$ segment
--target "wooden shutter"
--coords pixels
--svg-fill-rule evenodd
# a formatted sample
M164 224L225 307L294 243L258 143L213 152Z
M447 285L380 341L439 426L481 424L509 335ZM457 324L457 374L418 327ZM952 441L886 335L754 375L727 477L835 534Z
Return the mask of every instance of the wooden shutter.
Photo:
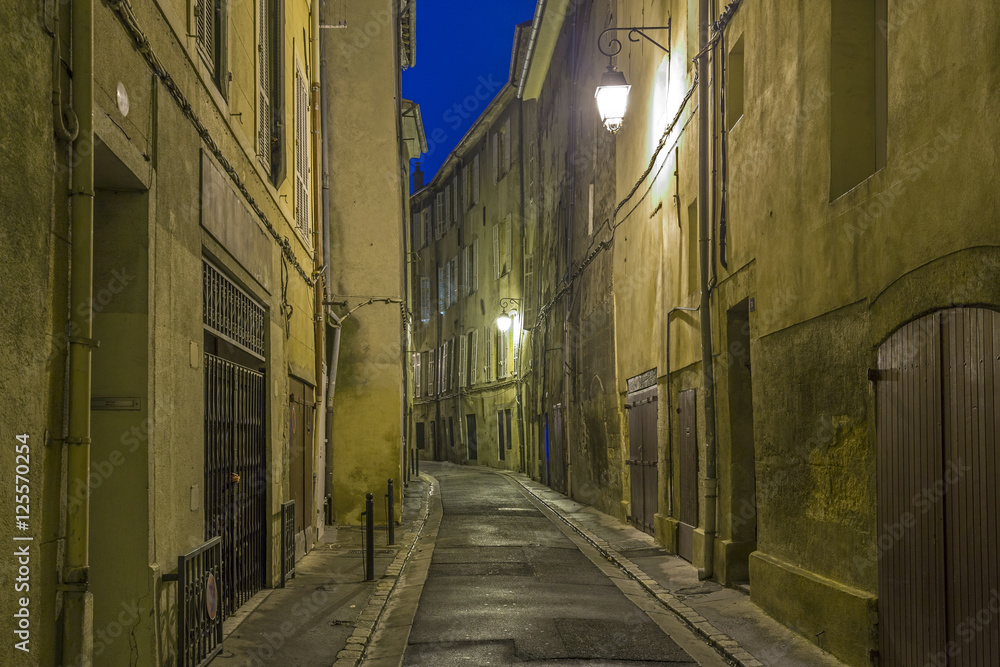
M447 291L445 280L445 269L443 266L438 268L438 310L442 315L445 311L445 302Z
M444 201L443 192L437 192L435 199L435 238L440 239L443 234L444 206Z
M471 347L469 369L470 376L469 380L469 384L472 385L476 384L478 378L477 374L478 354L478 328L469 334L471 337Z
M412 357L413 369L414 398L419 398L421 395L421 359L419 353L414 353Z
M504 265L505 273L510 271L512 268L512 219L510 214L508 214L505 220L505 235L504 244L505 248Z
M258 157L265 170L269 175L271 168L271 142L269 66L269 30L267 5L269 0L258 0L258 148Z
M478 203L480 196L480 153L477 153L474 157L473 161L472 180L472 203Z
M462 335L459 340L458 370L459 378L458 380L460 389L466 386L467 367L467 343L466 336Z
M296 217L297 225L304 238L308 243L310 230L309 211L309 138L308 111L309 110L308 89L301 68L296 67L295 106L296 146Z
M451 220L453 224L457 222L460 203L460 179L456 177L452 181L451 187L452 205L452 211Z
M472 260L472 267L471 288L473 292L478 291L479 260L478 237L473 241Z
M509 116L504 123L503 142L504 140L503 151L503 173L505 174L511 169L511 120Z
M198 0L196 7L196 29L198 49L213 78L216 74L216 28L217 24L216 15L218 0Z
M496 223L493 227L493 259L495 279L499 279L501 275L500 233L500 225Z
M430 283L429 278L425 276L421 276L421 319L427 322L430 318Z
M493 182L495 183L499 182L499 149L500 145L498 139L498 133L493 133L491 137L492 141L491 150L491 157Z

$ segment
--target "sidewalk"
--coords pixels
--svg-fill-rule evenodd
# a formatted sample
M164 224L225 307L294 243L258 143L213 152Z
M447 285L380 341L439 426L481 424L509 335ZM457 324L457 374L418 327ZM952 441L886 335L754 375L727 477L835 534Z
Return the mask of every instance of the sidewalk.
M385 528L375 527L375 580L365 582L361 551L363 530L358 526L329 526L318 544L296 563L295 577L283 588L265 589L225 623L223 650L211 663L211 667L236 667L274 665L302 667L329 667L336 661L337 665L355 665L359 662L414 544L428 513L431 478L422 474L405 488L401 524L395 527L395 546L387 546Z
M843 663L771 618L743 592L724 587L713 581L699 581L696 568L679 557L668 554L651 536L593 508L576 502L521 474L499 472L521 486L550 509L632 578L636 580L732 663L741 667L777 666L784 667L845 667Z

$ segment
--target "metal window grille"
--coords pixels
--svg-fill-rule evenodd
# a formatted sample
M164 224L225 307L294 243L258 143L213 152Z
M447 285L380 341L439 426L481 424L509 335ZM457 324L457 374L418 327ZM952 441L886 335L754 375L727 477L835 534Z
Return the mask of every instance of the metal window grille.
M214 334L223 338L260 359L264 359L265 341L265 311L248 294L225 276L215 266L203 260L203 302L204 306L203 319L204 326Z
M289 579L293 578L295 574L295 499L281 504L282 541L282 552L281 556L282 572L282 588Z
M223 643L223 616L220 602L219 587L223 580L222 551L222 537L214 537L189 553L179 556L177 573L163 576L164 581L177 581L177 666L182 667L200 667L207 664L221 651Z

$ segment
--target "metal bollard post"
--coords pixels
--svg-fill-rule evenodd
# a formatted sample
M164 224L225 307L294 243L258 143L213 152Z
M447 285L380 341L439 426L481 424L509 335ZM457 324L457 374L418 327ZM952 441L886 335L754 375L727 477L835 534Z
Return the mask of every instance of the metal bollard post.
M388 526L387 531L387 545L394 545L394 495L393 480L391 477L388 482L387 500L388 498L387 517Z
M365 539L365 580L370 581L374 579L374 524L373 497L373 493L366 493L366 516Z

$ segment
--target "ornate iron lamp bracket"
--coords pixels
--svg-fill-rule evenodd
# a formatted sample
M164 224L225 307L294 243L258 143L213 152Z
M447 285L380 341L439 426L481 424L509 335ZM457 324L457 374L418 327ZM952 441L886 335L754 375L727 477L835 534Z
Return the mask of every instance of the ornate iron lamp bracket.
M505 297L500 299L500 305L503 312L506 313L513 307L520 305L521 300L516 298L510 297Z
M602 45L606 34L622 31L628 31L627 38L632 42L639 42L641 37L645 39L668 54L671 53L669 48L671 32L671 22L669 18L666 26L650 26L616 27L609 28L603 31L598 39L598 47L600 52L610 58L621 52L623 47L621 40L613 36L607 42L607 51ZM668 47L663 46L644 32L654 30L667 30L668 34L667 43Z

